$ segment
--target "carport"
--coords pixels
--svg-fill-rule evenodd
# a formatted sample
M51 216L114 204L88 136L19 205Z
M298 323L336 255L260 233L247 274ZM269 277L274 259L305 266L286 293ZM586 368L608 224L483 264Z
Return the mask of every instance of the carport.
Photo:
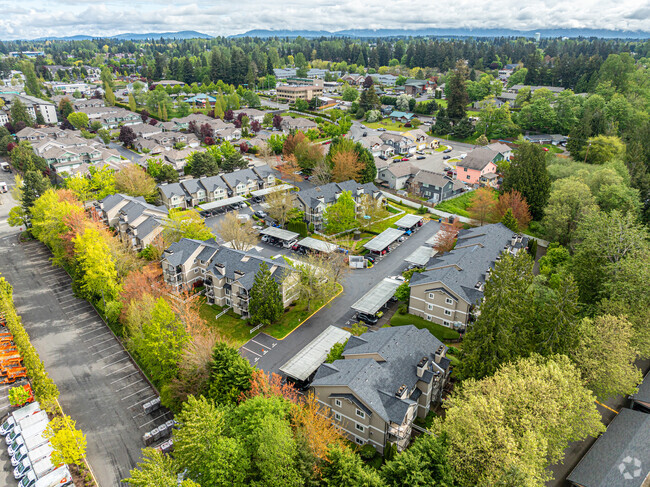
M419 247L411 254L404 259L407 263L412 264L419 267L424 267L431 258L438 253L430 247L425 245Z
M245 201L245 197L237 196L232 197L216 201L201 204L197 206L200 210L205 211L213 210L225 207L231 205L243 203Z
M389 278L385 278L369 291L351 306L353 310L371 315L375 315L389 300L393 295L402 282Z
M320 240L310 237L306 237L298 242L298 245L302 246L314 251L325 253L332 253L338 248L337 245Z
M278 191L283 191L292 189L294 186L287 184L282 184L271 187L253 191L249 194L253 197L261 198L266 196L271 193Z
M401 236L404 235L404 231L399 229L389 228L384 231L365 244L363 247L373 252L380 253L386 249Z
M418 215L412 214L407 214L398 220L395 224L398 228L406 230L413 230L417 226L421 226L421 222L423 221L423 217Z
M295 240L300 236L298 233L275 227L268 227L260 231L260 234L265 235L284 242L289 242Z
M321 364L324 363L331 348L338 343L343 343L350 338L351 333L337 327L331 325L315 338L287 362L278 369L292 379L299 382L305 382L312 376Z

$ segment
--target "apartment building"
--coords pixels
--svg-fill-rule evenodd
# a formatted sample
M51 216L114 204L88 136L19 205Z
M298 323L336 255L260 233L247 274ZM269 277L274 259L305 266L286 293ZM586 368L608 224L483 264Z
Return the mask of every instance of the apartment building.
M520 234L515 234L501 223L497 223L459 231L455 248L450 252L434 257L426 264L424 272L413 274L410 283L409 313L419 316L447 327L465 327L470 323L483 298L484 286L494 265L505 252L516 254L527 247L528 238Z
M203 284L205 289L207 303L231 308L236 313L244 317L249 317L249 294L261 264L266 263L272 275L280 285L284 306L289 306L296 298L296 275L292 268L283 261L279 261L267 259L253 251L245 252L218 245L214 240L201 241L189 239L183 239L173 244L164 252L161 262L165 282L177 290L182 291Z
M126 242L136 251L140 251L152 243L162 232L164 228L164 221L168 214L167 208L160 206L149 205L143 197L133 197L121 194L116 194L108 196L95 204L95 210L105 224L110 227L115 229L119 236L121 241Z
M426 329L419 330L413 325L385 328L350 337L340 359L330 364L324 363L318 368L311 385L318 401L330 409L333 422L340 427L350 440L360 445L369 444L382 453L389 444L395 444L398 451L403 451L409 444L413 422L416 417L424 418L433 406L440 401L450 372L450 360L445 356L447 348Z
M357 205L361 204L363 198L367 195L375 200L383 202L384 198L380 190L372 183L358 183L353 180L339 183L329 183L325 185L297 193L296 198L297 207L304 212L304 217L307 222L314 224L315 229L320 230L324 224L323 219L325 211L329 205L333 204L344 191L350 191L352 197Z
M7 111L10 111L11 106L14 101L18 100L25 106L28 113L35 122L37 118L37 112L41 115L45 124L54 124L58 123L58 119L55 105L48 101L32 96L24 94L8 93L0 93L0 98L2 98L5 103L5 107Z
M27 135L26 131L20 131L27 137L34 137L40 139L32 143L33 150L39 156L44 158L50 167L59 174L66 173L70 174L84 164L97 165L118 165L123 160L117 151L105 147L103 143L83 138L73 135L73 131L66 131L38 129L38 132L47 134L47 138L41 139L39 134Z

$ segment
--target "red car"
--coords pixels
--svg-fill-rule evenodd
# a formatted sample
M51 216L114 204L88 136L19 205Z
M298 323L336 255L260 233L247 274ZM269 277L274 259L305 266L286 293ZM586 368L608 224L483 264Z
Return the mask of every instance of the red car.
M407 158L402 158L401 161L409 161L409 159Z
M543 147L543 149L546 153L547 152L550 150L546 147Z

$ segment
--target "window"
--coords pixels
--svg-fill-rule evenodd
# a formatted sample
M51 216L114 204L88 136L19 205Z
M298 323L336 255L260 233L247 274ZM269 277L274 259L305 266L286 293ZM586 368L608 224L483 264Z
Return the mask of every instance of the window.
M335 399L335 406L337 407L341 407L342 405L342 404L341 400L337 399Z
M450 327L451 325L451 323L445 320L444 322L443 320L443 325L447 327Z
M334 416L335 420L337 421L341 421L341 415L339 413L335 413Z
M230 294L230 289L226 289L225 292L225 293L228 297Z
M429 297L430 299L434 299L434 295L433 293L429 293Z
M365 412L362 411L358 409L356 409L356 415L361 418L365 418Z
M362 439L355 437L355 442L360 445L363 445L364 443L364 441Z
M194 271L195 274L199 272L199 268L195 268Z
M364 426L359 424L355 424L355 428L359 431L363 432L365 431L365 427Z
M450 316L452 315L452 311L447 309L446 310L445 308L444 313L446 316Z
M427 314L426 317L426 318L428 321L432 321L432 316Z
M226 305L229 306L231 305L231 301L230 299L226 299Z
M428 310L433 310L433 306L432 304L428 304Z
M471 179L470 175L467 175L467 179Z
M454 303L453 299L449 298L446 298L445 302L447 303L445 304L452 304Z
M469 171L468 170L465 166L464 171L465 172Z

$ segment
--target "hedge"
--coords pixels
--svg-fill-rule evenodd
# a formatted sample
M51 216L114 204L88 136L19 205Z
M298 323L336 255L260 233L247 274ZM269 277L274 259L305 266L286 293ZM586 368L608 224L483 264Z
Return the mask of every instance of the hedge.
M22 324L20 318L17 314L13 302L13 287L6 281L4 277L0 277L0 314L5 318L7 330L13 334L13 342L20 353L34 392L35 399L48 408L56 408L55 402L59 394L58 388L54 383L45 370L44 365L35 349L31 343L29 337Z
M287 230L295 232L300 234L300 236L304 238L308 235L308 227L306 222L302 221L289 221L287 224Z

